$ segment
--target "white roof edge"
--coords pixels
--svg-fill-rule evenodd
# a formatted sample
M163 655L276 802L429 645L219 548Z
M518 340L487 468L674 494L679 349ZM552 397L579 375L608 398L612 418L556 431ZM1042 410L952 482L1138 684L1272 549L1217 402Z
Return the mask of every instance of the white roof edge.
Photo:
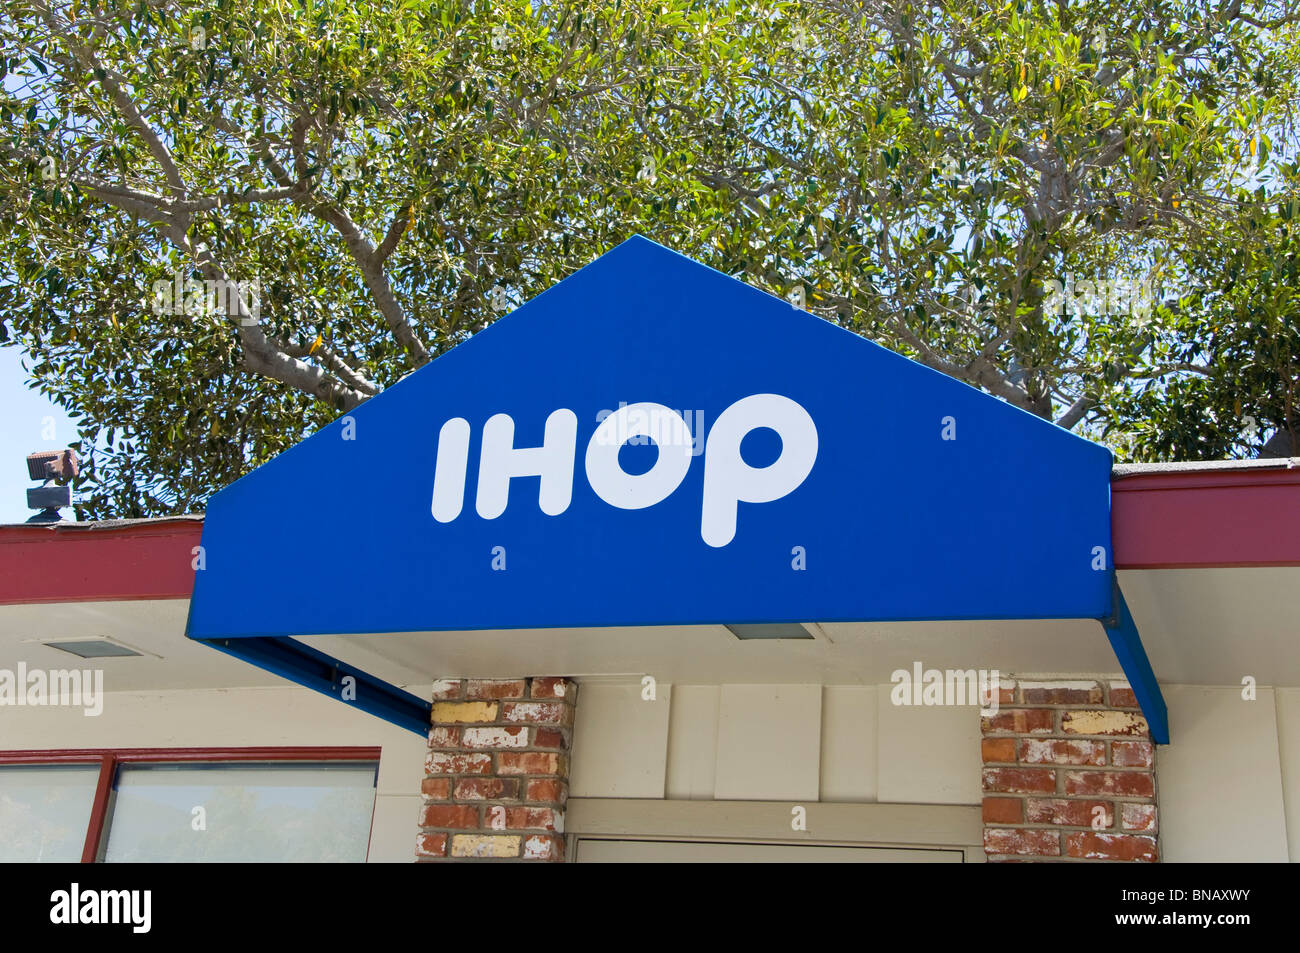
M1112 475L1119 478L1154 473L1205 472L1246 469L1292 469L1300 467L1300 457L1284 458L1244 459L1204 461L1115 464L1112 468Z

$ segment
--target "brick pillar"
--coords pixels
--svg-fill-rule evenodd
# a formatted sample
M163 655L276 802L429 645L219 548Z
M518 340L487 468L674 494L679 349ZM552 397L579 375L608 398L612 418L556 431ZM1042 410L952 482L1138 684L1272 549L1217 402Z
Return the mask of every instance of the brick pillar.
M982 734L984 847L989 861L1127 861L1156 862L1158 858L1155 753L1147 725L1127 681L1023 681L1003 684L998 713L982 717Z
M568 763L577 687L571 679L558 677L536 677L511 680L443 679L434 685L432 718L416 855L420 861L462 858L481 858L562 861L564 856L563 819L567 791Z

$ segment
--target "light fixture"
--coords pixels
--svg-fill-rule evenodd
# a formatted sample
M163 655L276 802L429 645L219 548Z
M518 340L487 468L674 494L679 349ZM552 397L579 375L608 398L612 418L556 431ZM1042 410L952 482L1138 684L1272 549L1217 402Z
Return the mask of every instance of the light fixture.
M725 626L738 640L810 640L815 637L802 625L794 623L763 623L761 624L729 624Z
M80 461L75 451L69 449L61 451L47 451L28 454L27 461L30 479L44 481L43 486L27 489L28 508L42 511L28 519L28 523L49 523L62 521L59 509L71 506L71 489L68 483L79 474Z

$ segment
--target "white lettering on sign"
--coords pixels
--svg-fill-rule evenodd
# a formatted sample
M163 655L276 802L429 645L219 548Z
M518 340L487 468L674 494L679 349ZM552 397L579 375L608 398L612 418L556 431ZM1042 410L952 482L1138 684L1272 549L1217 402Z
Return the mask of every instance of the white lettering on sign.
M687 474L693 456L691 436L683 418L675 412L657 403L639 403L622 407L602 420L588 445L584 463L591 487L602 500L620 509L641 509L660 502L676 490ZM618 461L619 451L626 440L642 436L652 437L659 449L655 464L644 474L632 475L623 470Z
M463 418L452 418L443 424L439 436L433 495L432 514L439 522L448 522L455 519L462 511L470 435L470 424Z
M802 406L786 397L772 394L760 394L741 399L726 409L712 425L706 442L701 533L705 542L712 547L726 546L735 537L738 502L765 503L782 498L801 484L811 471L817 452L817 432L811 418ZM771 465L761 468L750 467L741 457L740 445L747 433L760 428L771 428L781 437L782 453Z
M509 415L497 414L488 419L483 430L476 505L477 513L485 519L496 519L507 509L510 479L522 476L540 476L539 506L546 515L558 515L567 509L571 500L577 425L577 417L571 410L559 409L550 414L545 424L543 446L535 448L514 448L513 443L515 424Z
M783 498L802 484L812 470L818 451L818 433L812 418L800 404L782 395L758 394L738 400L720 414L705 440L701 535L706 544L718 549L735 538L739 503L767 503ZM693 438L682 416L661 404L646 402L623 406L603 419L587 445L584 462L588 483L604 502L621 509L643 509L663 501L682 485L693 459ZM475 510L484 519L494 519L506 512L511 481L515 477L540 476L539 508L548 515L561 515L570 506L576 451L577 415L562 407L547 417L542 447L518 448L514 446L515 421L507 414L495 414L484 424ZM467 419L450 418L440 429L431 507L433 517L442 524L457 519L463 510L471 429ZM766 467L752 467L741 457L740 445L748 434L759 429L772 429L781 439L781 453ZM630 438L652 437L659 450L655 463L643 474L628 474L619 463L619 450Z

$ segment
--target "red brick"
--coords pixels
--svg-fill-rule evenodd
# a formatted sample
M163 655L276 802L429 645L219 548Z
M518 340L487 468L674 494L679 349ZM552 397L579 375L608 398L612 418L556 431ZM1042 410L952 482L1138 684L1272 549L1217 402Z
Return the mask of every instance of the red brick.
M525 748L528 744L527 727L517 726L494 726L474 727L465 729L462 738L462 742L465 748L482 749Z
M436 726L431 729L428 738L429 747L433 749L454 749L460 747L461 737L461 731L460 727Z
M1000 854L1046 856L1060 856L1060 835L1054 830L1008 829L986 828L984 832L984 848L987 854L994 855Z
M1022 702L1029 705L1100 704L1103 700L1102 687L1097 683L1092 683L1091 688L1078 688L1063 686L1031 686L1021 682Z
M503 702L502 719L507 722L557 726L571 724L573 715L573 706L557 701L549 702L532 701L528 702Z
M984 733L1015 733L1019 734L1040 733L1050 733L1055 727L1055 712L1050 709L1004 709L992 715L982 716L981 720Z
M1111 743L1111 758L1114 765L1124 767L1152 767L1154 763L1154 746L1148 741L1117 741Z
M1026 814L1027 822L1033 824L1047 824L1093 828L1096 807L1102 808L1105 813L1101 815L1105 828L1113 827L1115 814L1114 806L1111 802L1092 800L1053 799L1027 798L1026 803Z
M1105 743L1097 741L1081 741L1022 739L1019 743L1019 759L1023 764L1105 765L1106 761Z
M455 753L431 752L426 759L426 773L432 775L465 774L489 774L492 769L492 755L485 753Z
M557 862L563 860L564 854L564 838L553 835L529 835L524 841L523 858L529 860L537 860Z
M987 738L981 740L981 756L984 763L996 762L1015 763L1016 759L1016 743L1014 738L999 738L993 739Z
M556 753L538 752L503 752L498 755L498 773L502 775L564 775L567 762L564 756Z
M472 679L467 682L465 698L482 700L491 699L521 699L526 697L526 682L522 679L513 680L493 679Z
M446 856L448 836L446 833L421 833L417 836L416 851L416 856L435 857L442 857Z
M1135 835L1079 832L1066 834L1066 853L1069 857L1105 860L1154 862L1158 859L1155 838Z
M1023 798L984 797L982 804L982 819L985 824L1019 824L1024 822Z
M1157 823L1157 808L1155 804L1122 803L1121 808L1122 827L1126 830L1133 831L1155 831Z
M463 697L464 681L459 679L440 679L434 682L431 698L434 701L455 700Z
M1111 707L1118 708L1131 708L1135 709L1139 707L1136 697L1131 688L1116 687L1112 686L1110 690L1110 696L1109 703Z
M1122 772L1118 771L1068 771L1065 778L1065 793L1073 795L1111 795L1131 797L1154 797L1154 782L1150 773L1139 771Z
M450 778L424 778L421 783L421 792L424 796L433 798L444 799L450 797L451 783Z
M419 827L466 829L479 828L479 808L472 806L444 804L430 804L422 808Z
M455 786L455 799L462 800L511 799L518 799L520 783L518 779L508 779L476 777L458 779Z
M530 698L563 698L571 696L572 686L570 680L561 677L536 677L531 679L531 689Z
M1056 773L1053 769L995 768L985 768L982 774L984 792L1021 793L1051 793L1056 791Z
M567 744L563 730L552 728L536 728L533 747L554 749L560 751L566 750Z
M567 798L567 787L564 782L556 779L531 779L527 781L525 792L525 800L532 802L538 802L563 804Z
M530 829L543 830L554 832L563 832L563 813L550 808L519 807L506 809L506 827L511 830L522 829Z

